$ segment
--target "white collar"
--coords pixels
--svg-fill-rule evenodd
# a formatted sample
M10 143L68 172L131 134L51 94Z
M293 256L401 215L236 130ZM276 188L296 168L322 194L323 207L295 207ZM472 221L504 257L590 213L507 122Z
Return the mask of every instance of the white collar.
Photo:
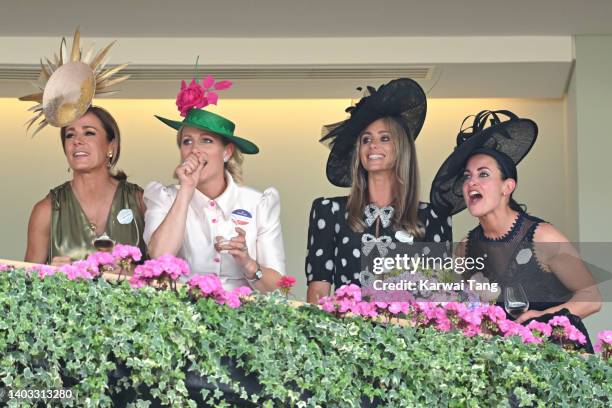
M215 199L209 198L196 188L193 200L197 207L206 207L210 206L211 200L226 217L231 213L231 206L236 203L237 193L238 187L230 173L226 170L224 174L227 185L224 191Z

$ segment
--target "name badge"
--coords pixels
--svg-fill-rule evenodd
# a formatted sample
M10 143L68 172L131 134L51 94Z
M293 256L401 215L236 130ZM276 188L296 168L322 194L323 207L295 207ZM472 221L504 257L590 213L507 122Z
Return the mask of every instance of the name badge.
M236 225L247 225L252 221L252 217L251 213L246 210L242 209L237 209L232 212L231 217L232 222Z
M400 242L405 243L413 244L414 239L413 235L405 231L400 230L396 232L395 236L396 240Z
M134 219L133 211L130 209L122 209L117 215L117 221L121 224L123 225L130 224Z

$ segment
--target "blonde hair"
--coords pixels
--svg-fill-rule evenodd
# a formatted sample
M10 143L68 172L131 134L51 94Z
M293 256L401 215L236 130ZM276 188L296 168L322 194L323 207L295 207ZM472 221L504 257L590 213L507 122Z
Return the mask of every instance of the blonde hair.
M244 160L243 155L234 143L234 149L232 154L228 161L223 164L225 168L230 174L234 180L238 184L242 184L243 180L242 171L242 164ZM185 126L183 126L178 129L176 141L179 149L181 145L181 139L183 130ZM232 142L228 139L224 137L213 132L209 132L219 137L224 145L225 147Z
M415 144L411 135L407 135L406 131L397 120L391 117L383 117L383 121L389 130L396 154L394 165L394 173L395 177L392 194L395 198L394 205L395 210L392 221L393 228L397 230L404 230L415 236L420 237L424 236L424 228L418 217L419 195L419 175ZM370 203L369 198L367 172L361 164L359 153L361 142L361 132L354 146L352 166L352 182L347 204L348 215L347 220L349 227L355 232L363 232L365 225L363 221L363 212L366 205Z

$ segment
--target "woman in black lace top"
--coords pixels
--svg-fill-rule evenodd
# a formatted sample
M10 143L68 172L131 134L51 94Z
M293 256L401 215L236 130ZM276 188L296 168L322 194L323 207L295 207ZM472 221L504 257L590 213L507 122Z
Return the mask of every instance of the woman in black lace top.
M327 165L327 177L334 185L351 188L349 196L330 198L318 198L313 203L309 218L308 249L305 266L308 285L308 302L316 302L320 297L329 295L331 287L352 283L360 285L364 267L361 260L369 256L385 257L399 243L427 242L450 253L450 243L452 239L451 218L419 200L419 179L414 140L422 127L426 110L426 95L417 83L409 79L397 79L377 89L367 88L370 94L361 99L357 105L348 109L351 116L346 121L326 127L322 141L331 140L331 150Z
M566 309L572 314L583 318L598 311L601 306L601 297L593 279L577 252L562 233L549 223L525 213L512 197L517 184L516 164L528 153L537 136L537 126L532 120L519 118L510 111L483 111L476 115L472 126L459 134L456 149L440 168L432 186L432 202L448 209L452 215L467 207L471 215L477 218L480 224L467 235L460 255L485 258L484 276L491 281L498 282L502 289L499 301L503 302L504 287L521 285L527 294L530 308L515 319L520 323L547 314L554 314ZM501 116L507 116L509 120L501 121Z

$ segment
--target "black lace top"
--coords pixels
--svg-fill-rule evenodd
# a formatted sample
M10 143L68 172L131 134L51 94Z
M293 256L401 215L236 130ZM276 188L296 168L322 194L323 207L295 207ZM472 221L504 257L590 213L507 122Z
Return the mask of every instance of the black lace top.
M525 291L530 304L529 309L536 310L543 310L566 302L572 296L572 292L550 271L546 270L540 263L536 255L533 240L534 234L539 224L545 221L522 212L520 212L509 232L500 238L492 239L486 237L480 225L469 232L466 253L468 257L483 257L485 268L483 274L489 281L499 283L501 287L501 294L497 301L503 308L503 300L504 288L510 285L520 284Z

